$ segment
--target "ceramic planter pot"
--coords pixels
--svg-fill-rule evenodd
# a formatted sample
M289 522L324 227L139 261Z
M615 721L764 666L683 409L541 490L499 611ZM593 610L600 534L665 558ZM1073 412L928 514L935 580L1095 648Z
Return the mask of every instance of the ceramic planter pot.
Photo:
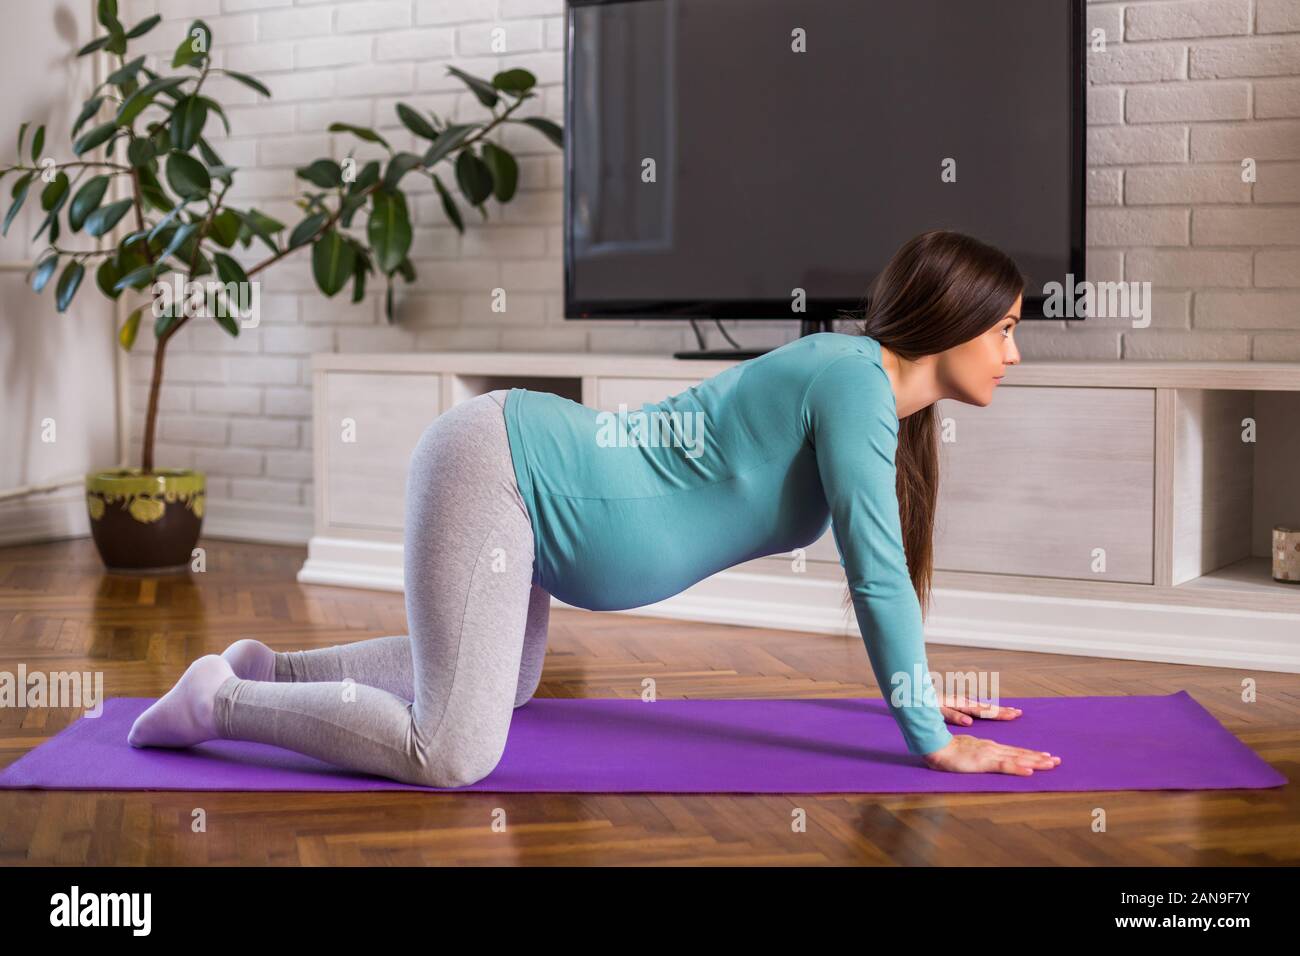
M183 571L187 569L200 534L205 502L205 475L199 471L159 469L147 474L136 468L91 473L86 475L86 498L93 538L105 566L111 571L137 572L150 571Z

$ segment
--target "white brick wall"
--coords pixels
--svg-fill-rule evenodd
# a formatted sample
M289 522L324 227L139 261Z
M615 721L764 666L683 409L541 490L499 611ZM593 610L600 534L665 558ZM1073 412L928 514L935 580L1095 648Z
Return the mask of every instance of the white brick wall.
M1156 300L1152 324L1148 329L1123 328L1123 322L1063 323L1066 331L1031 325L1020 337L1025 355L1151 359L1300 361L1300 0L1141 0L1127 3L1097 2L1087 5L1089 30L1105 30L1106 50L1089 53L1088 220L1089 278L1151 281ZM1255 161L1257 181L1243 182L1242 163ZM1087 328L1105 330L1087 333L1087 348L1075 348L1075 338Z
M1024 357L1300 360L1300 0L1136 0L1088 3L1088 28L1104 30L1106 51L1088 53L1088 278L1152 281L1156 308L1149 329L1114 321L1026 323L1016 337ZM316 351L491 349L667 352L695 341L684 322L568 323L561 316L561 163L558 151L534 131L513 127L498 135L522 163L519 193L505 208L489 200L489 222L470 215L463 238L447 224L433 190L412 176L404 180L414 200L416 287L402 287L399 325L384 322L378 283L360 306L315 292L305 249L265 274L262 326L234 340L214 327L184 329L169 346L158 448L159 464L207 469L212 497L247 496L307 511L311 503L309 355ZM215 31L217 64L256 74L275 94L269 102L221 77L209 82L230 115L234 136L212 140L227 161L241 166L231 198L296 223L294 168L324 154L342 158L357 141L323 132L333 120L373 126L401 148L416 146L392 111L399 100L459 121L481 120L487 113L446 69L449 64L483 76L518 65L539 76L539 95L519 112L562 120L563 0L123 0L124 18L131 23L158 11L167 19L135 51L170 55L189 20L201 16ZM153 337L143 329L130 365L137 459ZM728 323L743 344L777 345L794 337L795 324ZM490 290L500 285L509 293L509 313L491 312ZM508 53L492 54L490 30L503 27ZM1249 156L1257 163L1258 182L1242 182L1241 162Z

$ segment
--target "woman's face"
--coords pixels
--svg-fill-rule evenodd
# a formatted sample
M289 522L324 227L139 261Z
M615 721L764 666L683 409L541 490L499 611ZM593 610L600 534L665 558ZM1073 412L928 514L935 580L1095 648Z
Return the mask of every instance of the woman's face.
M1020 357L1013 339L1014 329L1020 319L1023 296L1018 296L1006 315L987 331L976 337L941 353L937 373L946 395L964 403L985 406L991 402L999 378L1004 374L1006 366L1018 364Z

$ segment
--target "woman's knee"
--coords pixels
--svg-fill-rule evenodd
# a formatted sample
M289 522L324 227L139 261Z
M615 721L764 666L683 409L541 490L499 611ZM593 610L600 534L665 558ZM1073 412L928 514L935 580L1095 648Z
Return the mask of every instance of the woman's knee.
M504 739L498 744L494 741L460 741L445 738L431 742L416 743L412 749L407 781L425 786L448 788L469 786L488 776L498 764L504 751Z

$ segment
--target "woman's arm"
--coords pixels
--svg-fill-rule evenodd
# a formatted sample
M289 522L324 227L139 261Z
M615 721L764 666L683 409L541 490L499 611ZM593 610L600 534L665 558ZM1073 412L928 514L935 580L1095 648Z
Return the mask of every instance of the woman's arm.
M885 371L864 354L849 354L832 361L818 373L805 391L803 406L831 516L834 538L846 573L859 628L879 687L885 696L911 753L929 753L946 746L952 737L939 710L926 659L919 601L910 578L901 534L895 467L898 427L891 384Z

